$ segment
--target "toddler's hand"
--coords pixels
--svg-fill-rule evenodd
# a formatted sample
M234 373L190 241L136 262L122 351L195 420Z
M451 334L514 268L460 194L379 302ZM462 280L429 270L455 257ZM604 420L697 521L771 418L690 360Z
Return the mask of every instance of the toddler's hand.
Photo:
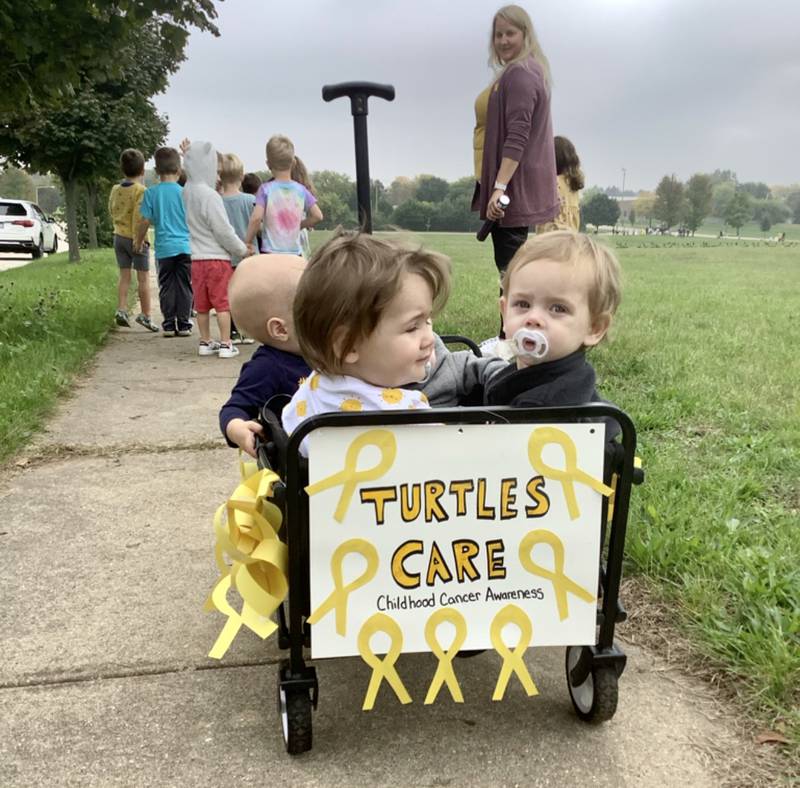
M263 435L263 426L254 420L247 421L237 418L230 421L227 425L226 432L228 439L250 456L256 458L255 441L255 435Z

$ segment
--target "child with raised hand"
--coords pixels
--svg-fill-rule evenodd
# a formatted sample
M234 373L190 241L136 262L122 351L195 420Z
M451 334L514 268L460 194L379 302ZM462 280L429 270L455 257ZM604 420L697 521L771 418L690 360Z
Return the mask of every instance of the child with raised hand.
M280 394L293 395L302 379L310 373L309 366L302 357L293 326L292 310L297 287L306 264L301 256L277 255L255 255L241 261L230 282L229 297L232 315L242 331L262 343L248 362L244 364L230 397L219 412L220 428L230 446L236 446L255 457L255 437L263 431L257 420L260 410L272 396Z
M140 207L145 193L144 178L145 158L139 150L130 148L123 151L120 157L120 167L124 177L122 181L112 187L109 197L108 209L112 219L114 231L114 249L119 271L118 292L118 304L115 316L116 325L130 327L127 302L132 268L136 271L141 311L135 321L152 332L158 332L158 326L151 321L151 304L149 278L149 248L134 250L134 238L140 217Z
M262 252L302 255L303 251L300 237L302 229L312 227L323 219L315 197L307 187L292 179L292 169L295 164L294 146L288 138L282 135L275 135L267 142L266 149L267 164L273 176L273 180L268 181L261 186L256 196L256 205L252 212L245 241L251 253L255 252L253 241L260 228L262 231Z
M500 307L508 339L500 342L500 352L511 359L511 363L488 381L485 390L485 404L490 405L509 405L515 407L536 407L574 405L602 401L595 388L595 370L585 357L586 350L599 344L607 334L621 297L620 271L618 262L612 250L583 234L570 231L555 231L539 235L526 242L515 254L505 272ZM613 437L616 422L612 421L607 440Z
M302 354L313 370L284 409L281 421L289 434L305 419L324 412L428 408L428 401L423 392L401 388L425 380L435 347L431 319L445 303L449 294L451 269L448 257L420 248L410 248L366 234L339 233L315 252L298 286L294 308L294 325ZM308 451L304 441L300 451Z
M584 186L584 176L581 169L579 157L573 144L570 140L562 136L554 136L558 194L560 203L560 212L552 221L542 225L537 225L536 232L540 233L556 230L572 230L576 232L580 230L580 192Z
M158 265L159 300L162 314L162 331L164 337L190 336L192 332L191 313L193 297L191 282L191 247L182 194L182 187L178 184L181 168L180 154L175 148L161 147L155 151L155 167L160 183L147 189L141 204L141 214L134 241L134 253L140 253L150 224L155 227L155 248Z
M184 167L187 177L183 197L192 250L192 281L200 340L197 353L202 356L216 355L220 358L233 358L239 354L239 349L232 344L230 336L230 314L227 289L232 273L231 258L247 256L247 247L237 236L227 217L221 195L217 193L218 159L216 149L208 142L183 142L181 147L184 152ZM220 338L219 342L212 339L210 332L210 309L215 308Z

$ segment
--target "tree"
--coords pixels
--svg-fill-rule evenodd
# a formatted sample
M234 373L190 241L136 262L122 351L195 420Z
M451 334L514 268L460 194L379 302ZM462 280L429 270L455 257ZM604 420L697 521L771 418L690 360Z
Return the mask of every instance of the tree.
M442 202L448 194L449 187L447 181L441 178L431 175L419 175L416 180L417 181L415 197L418 201L437 203Z
M752 216L752 209L749 195L745 191L737 190L728 205L725 216L725 222L735 229L738 237L742 225Z
M616 225L620 215L620 208L617 201L600 192L596 192L587 200L582 202L581 207L581 214L583 222L598 227L602 225Z
M652 226L656 196L654 192L640 191L633 204L633 209L638 217L643 217L647 220L648 226Z
M710 175L712 186L724 183L728 183L735 185L737 178L736 173L731 170L723 170L717 169Z
M698 173L690 178L686 186L686 224L689 230L693 233L699 228L703 221L710 212L712 203L712 188L710 176Z
M664 176L661 180L656 190L656 198L654 206L654 214L668 229L680 221L684 213L684 186L674 175Z
M406 201L395 208L394 215L394 220L396 224L405 229L416 231L425 231L429 230L437 208L432 203L419 201L415 199Z
M632 227L635 225L636 219L636 213L635 208L631 207L628 216L629 221Z
M787 196L786 201L787 206L791 212L791 221L795 224L800 224L800 190L793 192Z
M767 214L763 214L760 221L760 228L763 233L768 232L772 225L768 215Z
M318 195L327 194L335 194L343 203L355 212L357 204L356 184L348 175L328 170L312 172L312 178Z
M712 207L711 212L713 216L724 219L729 204L735 193L735 185L731 182L722 182L712 187Z
M399 176L393 180L389 187L388 194L388 198L392 205L396 207L406 201L414 198L416 191L416 181L404 176Z
M163 46L163 31L157 24L149 23L130 34L126 43L116 54L120 78L96 83L86 75L69 102L40 102L33 100L12 117L9 123L0 127L0 153L42 172L53 172L61 179L65 191L70 260L79 261L79 248L77 228L77 200L82 186L87 199L88 234L93 241L96 237L95 220L98 178L117 176L119 152L128 147L139 148L147 159L163 141L167 130L166 120L159 115L149 97L166 87L169 74L177 69L179 61L171 58L169 47Z
M771 195L770 188L763 182L744 182L738 187L755 199L763 200L768 199Z
M32 177L25 171L12 166L7 168L0 173L0 195L7 198L26 200L36 202L36 189Z
M756 221L760 222L763 216L768 216L771 225L777 224L787 221L791 214L789 206L782 201L771 199L756 199L751 201L753 212L752 218Z
M167 59L182 61L190 26L219 36L219 32L213 21L217 14L212 0L111 0L102 3L95 0L74 0L55 2L51 0L27 0L23 4L0 0L0 89L0 123L4 122L6 111L16 115L33 103L48 103L83 87L87 76L95 83L121 80L124 70L118 54L143 25L151 21L161 30L160 46Z

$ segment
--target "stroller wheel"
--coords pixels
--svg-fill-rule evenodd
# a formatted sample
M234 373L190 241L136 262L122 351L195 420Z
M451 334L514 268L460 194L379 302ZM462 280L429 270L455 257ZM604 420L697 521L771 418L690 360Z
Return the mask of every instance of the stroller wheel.
M283 687L279 680L278 687L278 704L282 725L284 742L288 753L292 755L297 755L310 750L312 746L312 702L307 690L289 689Z
M566 651L566 676L572 703L579 718L590 723L597 724L610 720L615 714L618 702L618 678L615 669L610 665L593 666L582 683L575 685L572 680L571 673L581 657L584 647L578 646L569 646Z

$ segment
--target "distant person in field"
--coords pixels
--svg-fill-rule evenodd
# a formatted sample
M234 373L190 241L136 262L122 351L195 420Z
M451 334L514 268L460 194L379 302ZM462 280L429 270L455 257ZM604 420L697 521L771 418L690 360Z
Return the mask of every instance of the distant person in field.
M574 146L570 140L562 136L556 136L554 140L556 161L557 183L560 206L559 213L552 222L538 225L536 229L537 233L566 229L576 231L580 231L580 192L584 186L584 176L581 169L580 160Z
M151 304L149 284L149 246L136 253L133 247L135 231L140 217L140 207L145 193L144 178L144 155L136 149L125 149L120 156L120 166L124 177L122 181L112 187L107 205L112 219L114 231L114 250L119 271L118 292L118 304L114 321L120 326L131 327L128 311L128 295L131 279L131 269L136 270L138 290L141 311L135 320L149 331L158 332L158 326L151 321Z
M251 253L256 252L253 242L260 228L262 233L261 252L302 255L301 230L312 227L323 218L315 197L307 187L292 178L292 169L295 165L295 153L293 143L284 135L275 135L267 142L266 149L267 164L273 176L273 180L268 181L261 186L256 196L256 204L251 215L245 241Z

